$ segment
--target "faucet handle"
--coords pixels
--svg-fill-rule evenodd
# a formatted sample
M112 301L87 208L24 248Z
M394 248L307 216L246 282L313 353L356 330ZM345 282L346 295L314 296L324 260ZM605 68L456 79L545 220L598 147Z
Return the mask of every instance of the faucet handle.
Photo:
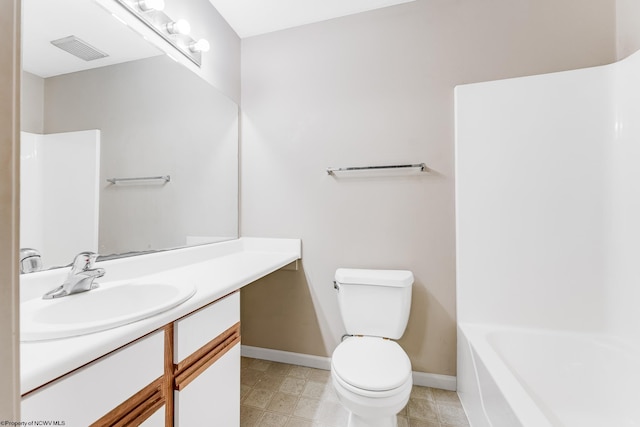
M42 262L40 253L36 250L31 248L20 248L20 274L27 273L38 271L42 269Z
M71 273L76 273L82 271L86 271L93 268L94 263L98 256L98 254L93 252L81 252L75 256L72 266Z

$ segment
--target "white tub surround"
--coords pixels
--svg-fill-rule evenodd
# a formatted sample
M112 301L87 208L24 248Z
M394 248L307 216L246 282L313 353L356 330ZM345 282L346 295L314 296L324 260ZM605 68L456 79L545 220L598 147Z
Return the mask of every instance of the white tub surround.
M640 111L640 51L614 65L456 87L456 178L457 244L458 391L473 426L597 426L601 425L640 426L638 415L629 412L633 402L640 401L640 392L627 379L638 378L637 363L627 362L640 354L640 333L638 247L640 235L640 174L637 167L640 156L638 116ZM526 344L527 356L512 346Z
M141 283L192 283L198 289L192 298L174 308L146 319L105 331L63 339L21 343L21 393L24 394L172 322L268 274L301 258L301 241L296 239L277 239L241 238L237 240L95 263L97 267L105 268L107 274L97 281L103 286L108 286L109 282L126 281ZM21 276L21 300L25 301L34 298L39 298L46 292L62 283L68 272L67 268L39 272Z
M20 177L21 189L20 248L38 248L45 268L64 265L80 251L98 251L98 241L100 154L100 130L85 130L85 131L44 134L21 132ZM74 159L73 167L67 166L70 158Z

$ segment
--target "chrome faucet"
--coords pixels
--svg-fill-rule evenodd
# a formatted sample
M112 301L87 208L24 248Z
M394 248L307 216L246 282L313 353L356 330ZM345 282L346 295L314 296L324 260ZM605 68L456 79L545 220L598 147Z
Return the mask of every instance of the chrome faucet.
M98 254L90 252L81 252L75 257L71 266L71 270L62 285L46 293L42 299L49 299L62 297L73 294L88 291L97 288L99 285L93 282L95 278L102 277L105 273L104 268L93 268L96 259Z

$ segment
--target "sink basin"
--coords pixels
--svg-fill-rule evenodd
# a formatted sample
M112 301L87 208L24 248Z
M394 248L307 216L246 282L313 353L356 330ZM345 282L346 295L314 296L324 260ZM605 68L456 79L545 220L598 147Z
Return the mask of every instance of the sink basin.
M197 291L193 285L181 284L180 286L158 283L115 283L113 284L103 284L97 289L56 299L45 300L40 298L23 302L20 307L21 327L21 341L34 341L61 338L82 335L105 330L131 323L157 314L170 309L189 299Z

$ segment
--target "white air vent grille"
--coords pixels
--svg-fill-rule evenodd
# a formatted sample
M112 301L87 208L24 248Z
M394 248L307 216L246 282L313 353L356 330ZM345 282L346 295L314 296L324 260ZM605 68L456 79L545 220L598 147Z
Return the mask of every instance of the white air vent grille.
M75 36L71 35L63 38L51 41L53 45L77 57L86 61L90 61L106 57L109 55L103 52L102 52Z

